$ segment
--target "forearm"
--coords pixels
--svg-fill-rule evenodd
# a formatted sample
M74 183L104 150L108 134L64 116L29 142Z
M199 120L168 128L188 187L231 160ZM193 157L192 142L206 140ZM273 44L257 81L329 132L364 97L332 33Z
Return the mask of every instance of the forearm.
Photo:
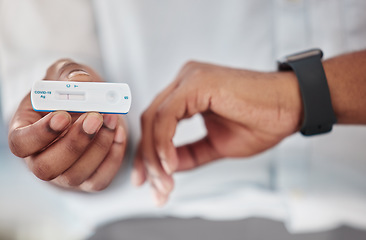
M331 96L333 108L337 117L337 122L343 124L366 124L366 50L347 54L325 60L323 63L324 68L327 78Z

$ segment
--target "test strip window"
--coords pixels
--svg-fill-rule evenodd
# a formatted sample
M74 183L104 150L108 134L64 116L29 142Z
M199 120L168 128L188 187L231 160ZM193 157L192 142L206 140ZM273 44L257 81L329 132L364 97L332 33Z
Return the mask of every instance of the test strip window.
M57 91L56 94L56 99L59 100L67 100L84 101L85 99L85 93L81 92L61 92Z

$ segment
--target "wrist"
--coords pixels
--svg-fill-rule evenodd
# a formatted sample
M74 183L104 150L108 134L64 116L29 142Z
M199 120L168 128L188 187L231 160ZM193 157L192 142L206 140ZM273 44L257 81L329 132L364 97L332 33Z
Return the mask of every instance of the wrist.
M304 114L303 122L300 131L305 136L309 136L326 133L330 132L334 123L338 122L337 121L332 105L331 98L327 81L322 63L323 52L319 49L311 49L306 51L300 52L290 55L284 57L278 61L278 69L281 71L285 71L292 70L296 75L298 81L301 94L302 103Z
M290 125L292 132L296 132L300 130L303 120L304 116L304 112L302 100L298 81L295 73L291 71L285 72L273 72L276 84L275 87L278 97L279 111L286 116Z

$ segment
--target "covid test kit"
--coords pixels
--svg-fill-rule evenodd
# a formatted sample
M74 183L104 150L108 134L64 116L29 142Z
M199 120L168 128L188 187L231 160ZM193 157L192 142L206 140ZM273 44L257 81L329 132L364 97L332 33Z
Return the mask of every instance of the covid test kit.
M128 84L122 83L90 82L55 81L44 80L35 82L33 85L31 93L31 100L34 111L46 112L59 110L63 110L73 112L88 112L92 111L111 114L127 114L131 105L131 92Z

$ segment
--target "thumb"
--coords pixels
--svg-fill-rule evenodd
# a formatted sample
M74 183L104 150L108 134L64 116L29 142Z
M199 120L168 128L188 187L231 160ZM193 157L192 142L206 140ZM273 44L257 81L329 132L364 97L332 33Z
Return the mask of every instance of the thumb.
M196 142L182 146L177 148L177 153L179 161L176 172L184 171L196 168L203 165L211 162L222 157L217 151L208 137L207 136L202 139Z
M9 142L9 146L13 154L19 157L23 158L31 155L38 152L49 145L51 143L70 125L71 121L71 116L67 112L61 111L50 113L43 117L37 120L33 114L29 112L20 112L16 113L10 126L9 134L8 138Z

